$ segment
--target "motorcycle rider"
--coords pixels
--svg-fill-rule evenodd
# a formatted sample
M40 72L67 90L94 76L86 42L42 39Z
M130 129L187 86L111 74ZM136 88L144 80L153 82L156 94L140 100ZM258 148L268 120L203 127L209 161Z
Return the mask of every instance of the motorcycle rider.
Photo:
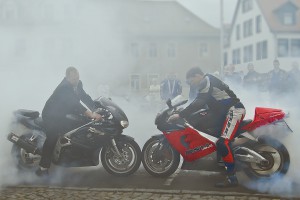
M203 73L199 67L194 67L187 71L186 76L187 83L192 87L198 87L198 94L194 101L184 109L177 114L170 115L169 121L177 120L179 117L188 118L193 113L199 110L205 106L208 106L209 110L207 115L198 118L196 123L195 128L200 127L204 124L207 126L218 125L223 125L221 135L216 143L217 151L222 157L227 174L225 181L216 184L216 187L223 187L238 186L238 181L235 172L235 162L230 144L234 137L240 123L243 119L246 112L244 106L229 87L229 86L219 79L212 75Z
M43 147L41 159L39 164L40 168L36 171L36 175L41 176L48 175L48 170L51 164L52 156L58 137L62 134L73 129L73 128L70 122L66 117L67 114L83 114L91 119L100 120L102 119L101 115L90 111L94 108L94 103L90 96L84 91L82 83L79 79L79 74L78 70L74 67L67 67L65 77L61 82L47 101L43 109L42 113L42 117L44 125L46 136L47 136ZM81 101L90 109L88 109L79 102Z

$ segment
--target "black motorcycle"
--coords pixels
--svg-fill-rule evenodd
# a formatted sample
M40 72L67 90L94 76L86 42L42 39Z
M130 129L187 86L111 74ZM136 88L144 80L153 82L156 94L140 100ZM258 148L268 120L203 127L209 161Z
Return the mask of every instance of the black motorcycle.
M122 134L124 128L127 128L129 124L126 114L110 99L103 97L99 97L95 102L96 112L103 116L103 121L92 121L85 116L69 115L66 117L72 122L72 126L79 127L60 136L58 140L53 154L52 161L55 165L70 167L97 166L99 163L99 156L100 154L102 164L108 173L115 175L122 176L133 174L139 167L141 163L141 150L139 146L132 137ZM24 110L23 109L15 111L15 122L11 132L8 136L8 140L14 143L12 149L12 155L16 162L19 169L36 170L41 158L43 144L46 138L44 131L43 122L38 111Z

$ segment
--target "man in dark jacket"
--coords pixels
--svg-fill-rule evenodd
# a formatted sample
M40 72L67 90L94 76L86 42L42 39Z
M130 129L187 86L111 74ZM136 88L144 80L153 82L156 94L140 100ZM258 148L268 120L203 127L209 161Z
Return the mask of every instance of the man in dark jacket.
M244 76L243 81L243 87L247 89L258 89L259 85L261 81L261 77L260 77L261 75L257 72L255 71L253 63L249 63L247 66L248 71L246 75Z
M48 169L51 164L52 156L57 140L60 135L69 131L74 127L70 127L70 121L66 117L67 114L83 114L89 118L97 120L101 120L101 115L91 112L92 109L93 111L94 103L90 96L84 91L82 83L79 79L79 73L77 69L73 67L66 68L66 73L65 77L60 84L56 88L53 93L47 101L42 112L42 117L44 124L46 135L47 137L43 146L42 155L40 163L40 168L35 172L39 176L48 175ZM82 101L90 110L83 106L79 101Z
M175 98L177 96L182 94L182 88L181 81L178 79L177 79L175 74L169 74L167 78L161 82L160 88L160 92L161 98L163 101L167 101L166 100Z
M245 115L245 109L243 105L230 88L223 82L214 76L208 74L204 74L199 67L194 67L189 70L186 75L187 83L193 87L198 87L198 94L194 101L188 106L177 114L170 115L169 121L177 120L179 117L186 118L190 117L192 113L197 111L206 106L209 108L209 114L200 118L195 126L201 128L201 125L209 126L207 124L218 126L223 124L222 134L216 144L217 152L221 155L224 162L227 173L227 177L225 181L215 185L218 187L238 186L238 181L235 174L235 163L230 143L234 138L238 127Z

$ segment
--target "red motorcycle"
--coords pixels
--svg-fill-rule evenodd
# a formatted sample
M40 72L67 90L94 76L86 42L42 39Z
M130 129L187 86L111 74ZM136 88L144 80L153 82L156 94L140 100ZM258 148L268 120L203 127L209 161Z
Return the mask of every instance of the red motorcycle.
M182 165L182 169L195 169L200 166L195 164L202 160L200 167L210 163L209 169L222 169L217 165L218 161L216 151L216 143L218 139L215 132L221 128L212 128L208 129L203 132L195 129L185 118L172 123L168 123L168 118L174 113L178 112L178 108L187 102L186 100L173 105L170 100L167 103L168 107L157 114L155 121L156 126L163 134L153 136L144 144L142 152L142 160L144 167L149 174L159 177L166 177L174 173L178 168L180 161L180 154L184 160ZM261 134L256 134L254 130L261 126L271 124L276 125L284 124L288 131L292 131L284 120L287 116L281 109L264 108L258 107L255 110L254 120L246 120L242 121L237 132L234 140L231 144L236 162L236 168L243 171L251 178L269 178L279 174L284 174L289 170L290 160L289 154L285 146L271 135ZM193 114L205 115L208 110L201 110Z

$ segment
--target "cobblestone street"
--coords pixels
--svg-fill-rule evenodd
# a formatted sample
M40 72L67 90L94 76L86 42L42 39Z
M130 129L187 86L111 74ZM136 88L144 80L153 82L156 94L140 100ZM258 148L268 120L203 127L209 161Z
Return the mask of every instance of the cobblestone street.
M170 200L201 199L202 200L270 200L293 199L297 198L284 198L276 197L268 195L260 195L240 193L210 192L200 191L170 190L154 190L132 189L109 189L87 188L74 188L44 187L9 187L5 188L0 191L0 199L4 200L62 200L70 199L74 200L78 200L87 199L91 200L95 199L100 200L109 200L113 199L116 200L120 199L125 200L130 200L132 199L139 200L151 199Z

